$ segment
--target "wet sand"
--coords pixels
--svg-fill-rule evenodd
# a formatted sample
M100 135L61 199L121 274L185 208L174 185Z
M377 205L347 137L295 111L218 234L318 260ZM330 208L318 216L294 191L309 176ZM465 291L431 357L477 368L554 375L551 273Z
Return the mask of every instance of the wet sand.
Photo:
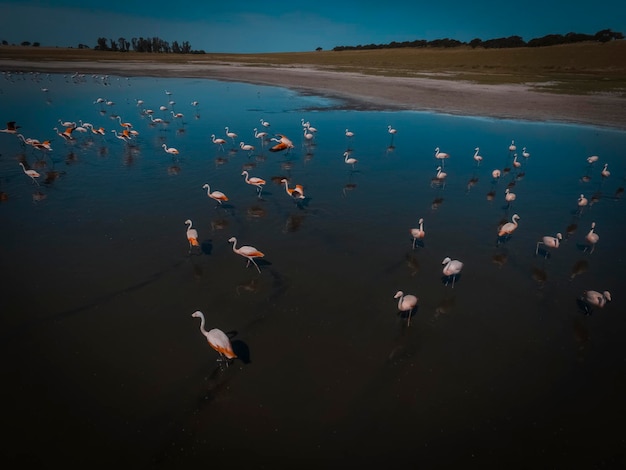
M610 94L574 95L556 94L537 90L525 85L481 85L465 81L433 78L397 77L374 76L356 73L331 71L305 66L249 66L236 64L178 63L100 61L94 62L50 61L34 62L30 61L0 60L0 69L7 71L34 71L56 73L89 73L128 76L148 76L215 79L285 87L304 93L341 99L349 109L431 111L459 115L571 123L626 129L626 99Z

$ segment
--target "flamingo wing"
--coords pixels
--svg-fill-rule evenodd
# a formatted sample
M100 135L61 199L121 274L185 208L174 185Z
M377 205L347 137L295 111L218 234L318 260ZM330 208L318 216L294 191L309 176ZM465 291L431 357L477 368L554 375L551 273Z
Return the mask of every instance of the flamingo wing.
M227 335L222 331L216 328L210 330L207 334L207 339L211 347L219 353L223 355L229 359L237 358L237 356L234 352L230 341Z

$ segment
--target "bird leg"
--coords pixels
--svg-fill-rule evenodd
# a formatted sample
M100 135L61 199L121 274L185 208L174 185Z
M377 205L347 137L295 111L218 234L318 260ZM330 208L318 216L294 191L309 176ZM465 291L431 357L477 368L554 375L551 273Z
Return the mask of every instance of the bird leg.
M248 258L248 261L246 267L248 267L251 261L254 264L257 269L257 270L260 274L260 270L257 264L252 258Z

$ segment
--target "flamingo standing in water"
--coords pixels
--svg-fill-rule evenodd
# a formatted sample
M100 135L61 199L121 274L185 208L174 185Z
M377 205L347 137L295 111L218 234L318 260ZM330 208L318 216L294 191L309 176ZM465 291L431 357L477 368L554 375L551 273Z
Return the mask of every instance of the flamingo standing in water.
M228 198L223 192L219 191L215 191L211 192L209 184L204 184L202 188L207 190L207 196L215 200L221 205L223 201L228 201L229 199Z
M515 144L514 140L512 140L511 143L508 148L510 152L515 152L517 148Z
M293 188L289 188L287 179L282 178L280 183L284 183L286 192L288 195L296 199L303 199L305 198L303 188L303 186L298 184Z
M349 158L350 152L345 151L347 152L344 152L344 159L345 163L351 165L354 170L354 166L358 161L356 158L350 157Z
M256 129L258 128L254 128L254 137L260 140L262 146L264 145L264 141L265 139L268 135L268 133L264 131L260 132Z
M419 299L415 296L410 294L405 295L403 291L398 291L393 297L398 299L398 310L402 312L407 312L407 326L409 326L413 310L416 306Z
M599 236L595 231L595 222L592 222L590 230L585 237L586 241L591 245L591 249L590 253L593 253L595 246L595 245L599 240Z
M511 219L511 222L507 222L498 229L498 237L508 236L514 232L518 227L518 222L517 222L520 218L519 214L514 214Z
M32 179L33 183L39 184L37 180L34 178L37 178L41 176L38 172L32 169L26 169L23 163L19 161L19 164L22 168L24 173Z
M208 331L205 328L205 315L200 311L196 311L190 316L201 319L200 328L201 333L206 337L207 341L212 348L219 353L218 361L226 361L227 365L229 360L237 358L237 356L234 352L229 337L221 330L217 328L214 328Z
M216 138L215 134L213 134L211 135L212 141L213 143L217 145L223 150L224 150L224 148L223 146L226 142L226 140L222 138Z
M473 157L476 162L478 167L483 159L484 158L480 155L479 154L479 147L476 147L475 149L475 153Z
M447 153L443 152L441 152L439 147L436 147L435 150L435 158L441 160L442 164L443 167L445 163L445 159L447 159L451 156Z
M255 148L253 145L249 144L245 144L244 142L240 142L240 148L245 151L246 151L250 152L249 153L250 156L255 149Z
M423 240L425 236L425 232L423 226L423 218L420 218L418 222L419 227L410 229L410 232L413 238L413 249L415 249L416 241L419 240Z
M591 165L600 159L598 155L593 155L586 158L587 162Z
M199 247L198 237L198 233L196 229L192 227L192 222L189 218L184 222L187 226L186 234L189 244L190 253L193 247Z
M445 257L442 263L444 267L442 271L445 277L447 277L445 286L447 286L449 278L452 277L452 288L454 288L455 278L461 271L464 265L464 263L458 260L453 260L449 257Z
M238 135L236 133L229 131L229 127L225 127L226 134L233 142L233 144L236 137L237 139Z
M249 177L249 175L248 171L244 170L245 171L242 171L241 175L245 175L245 182L248 184L253 185L257 187L258 196L260 197L263 187L266 183L267 182L263 179L258 177Z
M511 203L516 200L516 194L512 192L511 192L509 188L506 188L505 191L505 200L508 204L507 203L507 207L510 207Z
M238 248L236 247L237 241L237 237L231 237L228 241L233 244L233 251L238 254L244 257L248 260L246 267L248 267L251 261L254 264L260 274L260 270L257 264L253 259L263 257L266 255L254 247L245 245Z
M274 137L270 140L278 143L269 149L272 152L276 152L287 149L288 150L294 148L293 142L285 136L281 134L277 134L278 138Z
M167 146L165 143L161 145L165 151L166 152L173 155L178 155L179 153L179 151L175 148L171 147L167 147Z
M585 305L585 310L587 315L592 315L592 307L603 308L606 304L612 300L610 292L606 290L602 293L592 290L585 290L581 298Z
M608 163L605 163L602 171L601 172L601 176L604 178L608 177L611 174L609 170L608 169Z
M539 245L543 244L545 247L550 248L556 249L560 246L560 242L562 239L562 233L557 233L555 237L549 236L545 236L537 243L536 250L536 256L538 253ZM546 258L547 256L547 250L546 252Z
M493 179L499 179L501 175L501 171L499 169L495 169L492 171L492 175Z
M353 137L354 137L354 132L353 132L348 129L346 129L345 132L345 136L350 139Z
M530 153L527 151L526 147L523 147L522 150L522 155L524 158L528 158L530 157Z
M270 123L269 122L264 120L265 119L260 119L260 121L261 125L267 128L270 127Z

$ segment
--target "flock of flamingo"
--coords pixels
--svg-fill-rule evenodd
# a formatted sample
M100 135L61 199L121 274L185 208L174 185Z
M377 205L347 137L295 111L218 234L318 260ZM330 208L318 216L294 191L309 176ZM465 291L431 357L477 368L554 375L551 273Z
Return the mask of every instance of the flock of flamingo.
M227 335L217 327L207 331L203 312L195 311L191 317L200 318L200 329L211 347L218 352L220 361L229 361L237 357ZM59 125L64 129L52 128L65 143L75 143L77 134L89 134L93 136L106 136L106 129L81 121L64 121L59 118ZM255 139L263 146L270 142L269 152L289 151L295 147L293 141L283 134L269 132L270 122L260 118L260 125L264 130L253 129ZM52 151L51 141L25 137L15 121L9 121L1 132L15 135L23 145L46 154ZM255 145L240 140L238 135L226 126L224 139L211 134L211 142L224 152L226 144L237 147L250 155L256 150ZM238 238L232 237L227 241L232 244L232 251L247 260L246 268L252 263L260 274L261 269L255 260L266 255L252 245L238 245ZM588 314L595 308L601 308L611 301L611 293L606 291L585 290L580 297ZM446 256L441 262L446 287L449 283L453 289L464 266L464 262ZM419 301L418 297L399 290L393 297L398 300L397 311L406 313L407 327ZM110 133L125 143L131 143L139 134L134 125L117 115L118 129L111 129ZM535 254L549 257L549 251L557 250L563 238L561 233L541 237L536 244ZM431 183L435 186L444 186L446 179L445 163L451 155L436 147L433 153L438 165ZM497 242L505 241L518 229L521 218L516 212L510 220L497 228ZM416 227L409 228L413 250L423 247L426 234L424 227L424 218L420 218ZM200 248L199 234L191 219L184 221L190 254ZM280 182L288 196L296 202L306 199L303 184L290 185L284 177ZM266 180L257 176L251 176L247 169L240 172L245 183L254 187L260 199ZM229 200L226 194L218 190L212 190L207 182L202 186L208 197L220 205ZM600 239L593 221L585 238L591 254ZM314 140L317 129L302 118L302 137L306 143ZM19 161L22 171L34 184L39 185L40 172ZM511 158L511 164L517 171L523 165L518 159L516 143L512 141L508 148ZM142 114L147 115L153 125L164 124L164 119L153 117L154 111L142 107ZM504 200L510 207L516 200L516 196L508 186L504 193ZM343 155L345 163L353 169L358 162L347 150ZM164 143L160 145L166 153L175 157L180 154L179 150ZM511 168L493 170L491 175L495 182ZM484 159L480 154L480 148L476 147L472 157L478 167ZM578 198L577 205L581 210L590 203L582 193ZM98 97L93 103L112 107L115 102ZM606 162L600 173L603 178L608 178L610 174ZM398 131L389 125L386 129L392 140ZM183 120L184 115L170 110L171 118ZM345 132L346 139L354 139L355 133L346 127ZM588 165L593 165L599 160L598 156L591 156L587 158ZM524 159L530 158L530 154L525 146L520 153ZM143 100L137 100L137 106L144 106ZM192 101L191 106L198 107L198 101ZM165 106L160 106L161 112L169 109ZM173 105L174 101L170 99L169 104ZM165 92L171 98L171 92Z

